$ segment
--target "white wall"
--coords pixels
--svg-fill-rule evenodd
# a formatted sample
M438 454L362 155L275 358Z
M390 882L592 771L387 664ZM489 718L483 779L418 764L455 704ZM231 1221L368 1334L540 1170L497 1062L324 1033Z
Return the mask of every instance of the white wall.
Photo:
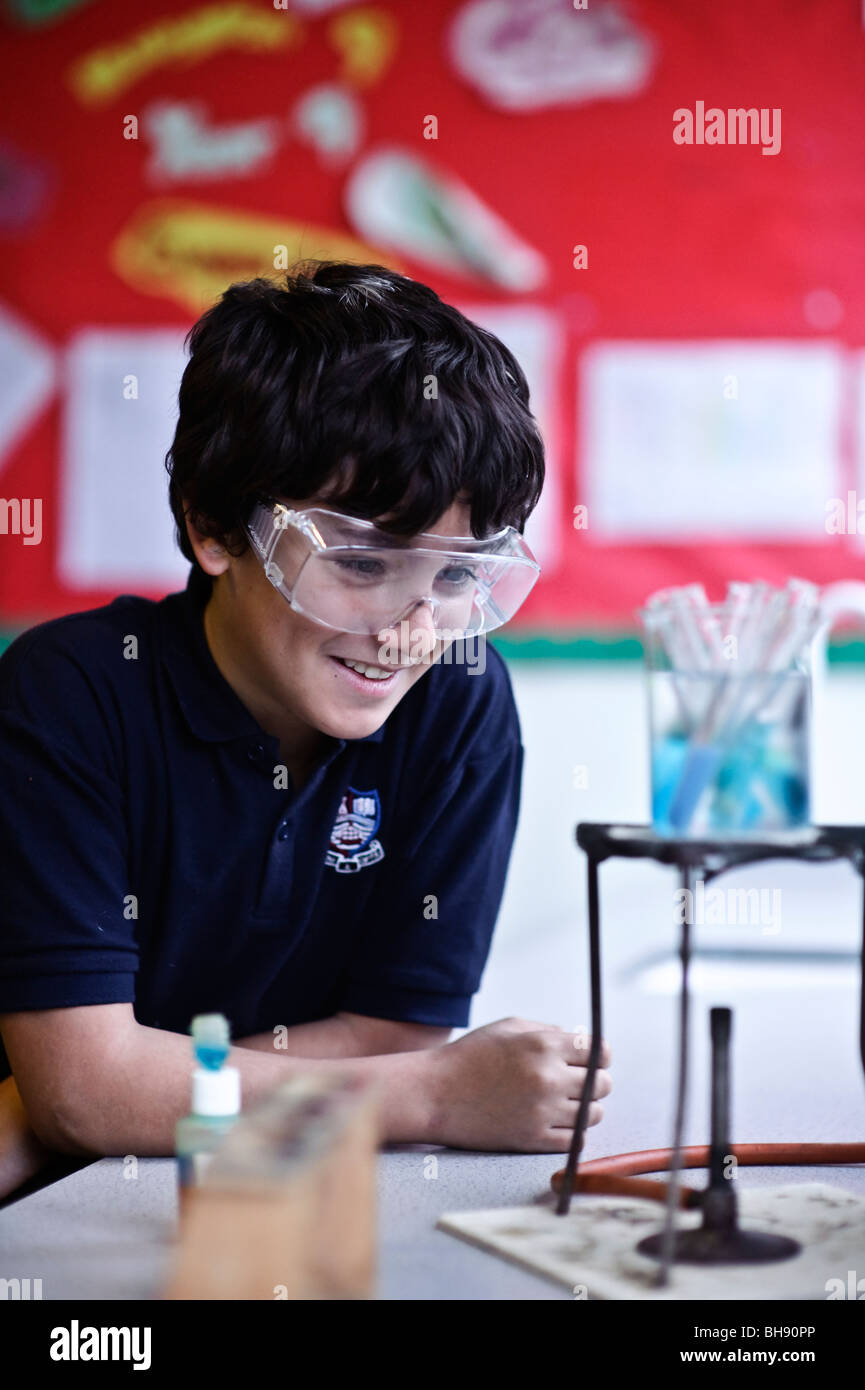
M692 1064L687 1142L705 1142L708 1130L708 1008L715 1003L734 1008L733 1093L734 1135L737 1139L861 1139L865 1120L865 1090L858 1053L859 950L861 943L861 886L848 865L805 866L775 861L722 877L721 884L781 890L779 931L768 935L758 926L696 927L694 934ZM649 813L646 726L641 667L635 663L511 663L526 752L523 804L508 882L488 968L472 1011L472 1028L509 1014L573 1029L589 1022L584 858L572 839L578 820L646 821ZM678 929L672 924L675 871L644 862L613 860L600 868L605 1015L603 1030L613 1049L613 1094L605 1104L605 1122L591 1133L585 1156L669 1143L674 1069ZM865 671L834 668L828 681L825 744L820 754L828 773L824 820L865 821ZM588 768L588 788L573 788L573 768L580 763Z

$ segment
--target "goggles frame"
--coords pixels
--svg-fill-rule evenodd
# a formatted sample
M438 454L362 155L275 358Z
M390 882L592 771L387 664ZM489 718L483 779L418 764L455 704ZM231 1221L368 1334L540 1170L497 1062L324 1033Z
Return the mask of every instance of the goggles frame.
M304 608L295 597L303 571L314 556L329 553L391 550L439 556L449 555L458 560L474 559L483 562L497 557L504 562L534 570L534 575L519 606L524 602L540 575L540 566L520 532L510 525L482 540L472 536L444 536L433 533L418 533L408 538L385 532L371 521L321 507L294 510L275 500L257 503L243 529L270 582L295 610L322 625L338 631L350 630L329 622ZM292 585L287 582L284 572L273 557L281 535L289 526L303 535L310 548L302 562ZM314 516L329 518L351 531L356 528L376 538L376 544L356 543L343 539L328 542ZM429 603L437 617L442 602L433 595L419 595L414 604ZM512 617L511 613L497 622L479 629L474 636L500 626ZM497 608L487 587L483 600ZM393 625L384 623L379 631Z

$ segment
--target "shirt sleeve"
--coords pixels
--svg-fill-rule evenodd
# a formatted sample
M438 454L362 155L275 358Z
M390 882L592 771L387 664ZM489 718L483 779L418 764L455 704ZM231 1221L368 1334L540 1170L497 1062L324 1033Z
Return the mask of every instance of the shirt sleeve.
M391 860L381 877L363 923L358 948L348 968L339 1007L348 1011L381 1018L460 1028L468 1024L471 999L479 987L503 893L519 812L523 748L518 734L482 756L470 759L433 784L413 809L403 847Z
M36 633L17 639L0 665L0 1012L134 1001L137 963L136 916L128 885L125 801L110 729L96 689L69 649L69 640Z

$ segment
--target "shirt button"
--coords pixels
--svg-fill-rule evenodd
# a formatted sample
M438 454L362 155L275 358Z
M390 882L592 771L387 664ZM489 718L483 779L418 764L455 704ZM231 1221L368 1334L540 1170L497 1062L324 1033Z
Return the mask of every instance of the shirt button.
M289 837L290 831L290 827L287 822L283 822L278 828L277 837L278 841L284 841Z
M258 744L248 750L248 759L252 762L258 762L264 754L264 748L262 744Z

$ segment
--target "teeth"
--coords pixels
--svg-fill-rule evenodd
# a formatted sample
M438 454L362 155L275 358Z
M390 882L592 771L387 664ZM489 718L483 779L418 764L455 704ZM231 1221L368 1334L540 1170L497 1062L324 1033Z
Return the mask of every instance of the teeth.
M377 680L382 680L388 678L392 672L373 666L341 658L342 663L370 679Z

